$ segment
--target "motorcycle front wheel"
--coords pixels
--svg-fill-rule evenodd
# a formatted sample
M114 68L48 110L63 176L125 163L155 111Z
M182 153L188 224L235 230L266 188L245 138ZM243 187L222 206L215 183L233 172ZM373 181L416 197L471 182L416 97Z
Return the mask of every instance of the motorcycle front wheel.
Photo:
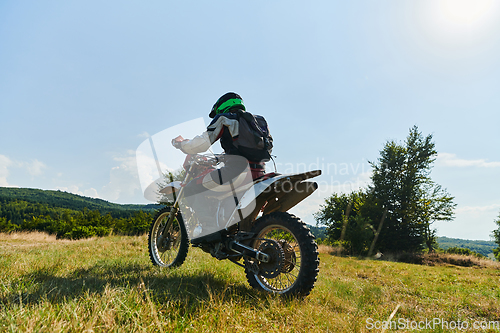
M180 212L178 212L174 219L169 224L170 207L165 207L156 214L153 220L150 230L148 240L149 255L151 260L154 265L162 267L176 267L182 265L188 253L189 243L185 226Z
M246 263L245 271L248 282L255 289L288 297L303 297L308 295L314 287L319 271L319 259L317 245L309 229L300 219L286 212L276 212L264 216L257 220L253 230L255 237L252 242L252 247L270 255L271 259L268 263L250 261Z

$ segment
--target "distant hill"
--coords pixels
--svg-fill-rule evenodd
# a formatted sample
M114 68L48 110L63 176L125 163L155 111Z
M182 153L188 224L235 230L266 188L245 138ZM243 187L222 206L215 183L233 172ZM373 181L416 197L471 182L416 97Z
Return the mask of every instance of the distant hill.
M467 248L475 252L477 252L486 256L493 254L493 249L498 247L496 243L492 241L472 240L467 240L454 238L442 237L438 237L437 240L439 247L445 250L451 247Z
M89 210L97 210L102 214L110 213L114 217L118 218L128 216L136 211L153 212L158 206L154 204L145 205L131 204L118 204L95 198L91 198L61 191L33 189L27 188L12 188L0 187L0 205L5 205L14 201L23 201L31 204L40 205L52 208L68 209L76 211L83 211L85 208Z
M126 205L111 203L105 200L86 197L65 192L57 191L22 188L10 188L0 187L0 232L25 231L41 231L54 234L59 238L78 239L112 234L133 235L138 235L146 233L150 226L152 217L158 205Z
M307 227L308 226L311 231L311 232L315 237L317 239L324 239L327 237L326 232L326 227L322 226L321 227L310 225L308 223Z
M27 218L42 216L54 216L54 212L59 212L62 214L64 210L68 210L72 212L83 212L84 210L97 211L102 215L109 214L115 219L126 218L130 218L138 212L142 212L151 214L160 206L153 204L144 205L136 204L120 204L112 203L102 199L91 198L61 191L33 189L27 188L12 188L0 187L0 218L6 218L6 220L18 225ZM438 237L437 240L439 247L445 250L452 247L466 248L484 255L492 257L493 251L498 245L492 241L468 240L444 237ZM309 227L317 239L326 239L326 227L320 227L309 225Z
M471 249L470 250L481 254L488 257L493 258L493 250L499 246L495 242L491 241L473 240L468 240L455 238L441 237L437 237L437 241L440 248L444 250L454 247ZM327 237L326 232L326 227L320 227L308 225L316 239L324 239Z

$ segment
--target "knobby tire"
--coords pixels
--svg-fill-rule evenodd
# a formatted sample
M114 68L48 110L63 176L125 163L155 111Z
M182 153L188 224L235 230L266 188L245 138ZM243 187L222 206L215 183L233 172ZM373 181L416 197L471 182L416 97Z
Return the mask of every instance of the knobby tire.
M168 249L162 249L162 246L158 244L158 234L162 231L170 213L170 207L165 207L158 211L153 219L148 236L148 243L149 255L153 265L169 268L177 267L183 264L187 255L189 247L189 242L185 226L180 212L179 211L166 234L170 235Z
M273 283L271 279L267 279L261 275L253 273L247 266L245 269L246 276L249 283L255 289L271 293L278 294L285 297L303 297L308 295L314 287L319 271L319 261L318 248L314 238L306 224L297 217L286 212L276 212L263 216L257 220L252 231L256 235L255 239L251 245L255 248L259 245L259 238L265 238L266 234L278 233L282 232L284 235L291 234L295 239L294 247L299 247L297 258L294 257L294 265L289 265L287 269L283 268L281 273L276 279L280 278L284 282Z

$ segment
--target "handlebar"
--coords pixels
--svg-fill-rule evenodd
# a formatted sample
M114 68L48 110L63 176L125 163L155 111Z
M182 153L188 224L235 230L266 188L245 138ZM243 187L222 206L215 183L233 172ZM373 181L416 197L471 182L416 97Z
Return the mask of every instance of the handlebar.
M214 166L220 162L224 162L226 158L226 154L217 154L212 157L212 156L203 155L199 154L195 154L191 155L187 155L184 164L184 168L187 169L194 163L197 165L202 166Z

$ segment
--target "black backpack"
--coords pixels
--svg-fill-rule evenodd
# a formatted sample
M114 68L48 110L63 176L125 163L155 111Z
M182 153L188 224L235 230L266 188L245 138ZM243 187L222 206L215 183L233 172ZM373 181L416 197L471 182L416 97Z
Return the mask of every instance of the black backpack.
M240 152L240 153L250 161L255 162L266 162L270 160L273 146L273 139L270 134L268 125L264 117L257 115L252 115L251 113L239 110L235 113L238 115L239 127L239 131L238 140L234 141L234 145Z

